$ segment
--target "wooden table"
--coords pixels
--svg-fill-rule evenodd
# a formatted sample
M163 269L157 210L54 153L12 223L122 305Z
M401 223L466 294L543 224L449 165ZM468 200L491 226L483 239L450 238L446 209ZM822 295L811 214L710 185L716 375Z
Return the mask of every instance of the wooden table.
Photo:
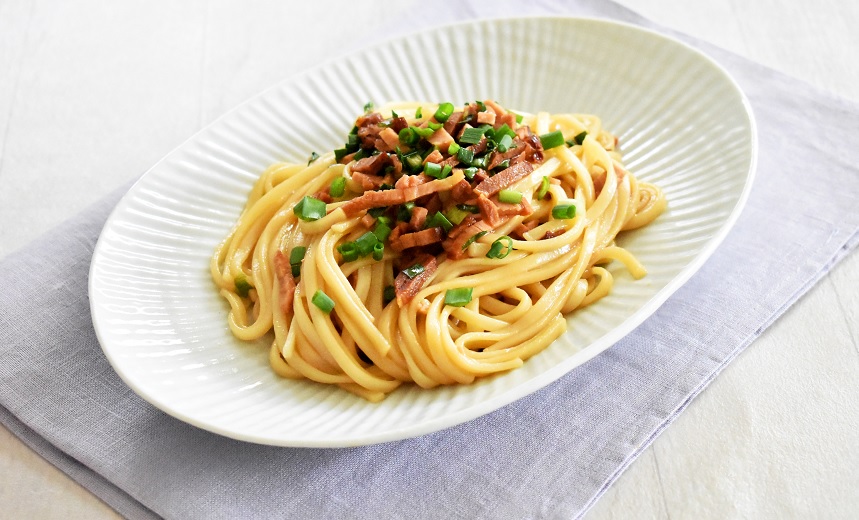
M282 50L269 47L266 32L254 25L269 14L261 7L230 7L218 0L177 3L156 12L149 2L44 4L29 0L8 0L0 3L0 215L0 256L5 256L138 174L215 117L291 71L259 66L277 60ZM844 518L859 515L859 290L859 254L845 259L723 372L626 472L588 514L586 518ZM677 0L620 0L625 5L659 23L703 39L848 98L859 101L859 4L835 0L777 0L700 2ZM6 430L0 427L0 518L105 519L118 516L110 508L34 453ZM283 30L296 30L336 11L359 24L390 10L402 15L414 2L341 3L319 0L304 6L268 5L284 21ZM294 70L308 66L321 56L310 51L289 58ZM859 146L859 128L853 136L832 135L832 146ZM349 49L349 34L329 35L328 49ZM231 52L230 40L243 42L252 52ZM245 77L242 63L256 72Z

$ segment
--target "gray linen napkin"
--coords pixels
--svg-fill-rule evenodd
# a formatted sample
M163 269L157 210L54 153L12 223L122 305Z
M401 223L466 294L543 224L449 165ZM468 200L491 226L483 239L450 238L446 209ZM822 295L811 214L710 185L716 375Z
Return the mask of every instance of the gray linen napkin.
M87 295L87 272L95 240L119 192L0 263L0 357L0 420L34 449L127 517L208 518L564 518L581 516L628 465L733 358L859 242L859 213L855 204L859 186L859 151L854 147L833 148L829 135L855 135L859 125L859 107L715 48L686 38L725 66L739 81L753 104L760 132L760 168L747 208L725 242L699 272L640 327L600 356L544 389L488 415L453 428L414 439L354 449L289 449L254 445L223 438L182 423L147 404L120 381L103 356L91 326ZM571 15L601 15L649 25L615 4L593 0L528 6L504 3L497 14L562 12ZM410 19L429 24L479 17L477 4L466 4L454 11L433 10Z

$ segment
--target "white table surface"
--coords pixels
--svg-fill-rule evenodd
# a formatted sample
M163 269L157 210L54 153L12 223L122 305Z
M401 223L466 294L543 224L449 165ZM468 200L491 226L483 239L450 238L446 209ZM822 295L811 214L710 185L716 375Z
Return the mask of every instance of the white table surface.
M350 48L350 34L329 34L311 49L298 49L287 59L273 44L272 30L299 31L336 12L359 23L391 11L402 14L416 1L341 2L317 0L300 8L273 1L239 8L220 0L177 2L156 11L146 1L49 3L27 0L0 1L0 223L0 257L5 256L139 174L213 118L292 71L311 65L318 58ZM859 290L859 254L850 255L732 363L631 466L587 515L589 519L634 518L859 518ZM859 102L859 3L836 0L725 0L710 2L682 0L620 0L624 4L656 22L703 39L845 97ZM0 427L0 518L117 518L109 507L30 450L6 430ZM833 146L859 146L859 128L853 136L832 136ZM277 63L290 63L291 69L277 68Z

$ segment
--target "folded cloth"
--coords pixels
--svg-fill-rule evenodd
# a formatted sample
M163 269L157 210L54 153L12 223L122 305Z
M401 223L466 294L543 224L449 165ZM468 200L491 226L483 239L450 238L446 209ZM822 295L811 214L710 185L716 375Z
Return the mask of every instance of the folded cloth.
M350 449L288 449L242 443L192 427L153 408L119 380L100 350L90 320L87 286L88 266L98 233L121 192L112 194L81 215L2 261L0 288L0 421L31 447L129 518L150 518L564 518L581 516L642 450L745 347L859 242L859 216L854 199L859 190L859 149L833 146L832 135L851 135L859 125L859 107L706 44L685 38L717 60L737 78L751 101L759 128L760 154L758 173L747 207L731 233L703 268L640 327L601 355L542 390L483 417L437 433L403 441ZM615 4L596 0L579 0L527 6L499 1L496 13L597 15L653 26ZM478 3L457 3L457 10L425 8L408 26L478 18Z

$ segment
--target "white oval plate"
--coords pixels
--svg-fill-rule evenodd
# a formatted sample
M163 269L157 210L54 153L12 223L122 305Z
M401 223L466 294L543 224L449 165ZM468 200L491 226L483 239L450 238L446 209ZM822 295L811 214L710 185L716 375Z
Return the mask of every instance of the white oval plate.
M638 27L600 20L565 18L528 18L486 21L440 28L377 46L293 76L228 113L160 161L125 196L109 218L96 247L90 272L90 293L93 322L104 351L116 371L134 391L164 411L191 424L233 438L272 445L334 447L370 444L425 434L475 418L541 388L606 349L643 321L703 264L735 221L751 186L756 154L754 123L747 100L729 75L706 56L679 42ZM273 161L305 161L311 152L338 148L365 102L412 100L464 102L487 97L524 111L582 112L600 115L606 127L618 134L629 170L663 188L669 201L668 211L651 225L624 238L623 243L648 267L649 275L638 282L619 270L612 295L569 317L569 332L519 369L469 385L424 390L411 385L401 387L380 404L372 404L334 387L277 378L268 367L268 340L253 345L234 340L225 323L227 308L208 276L209 257L238 217L254 179Z

